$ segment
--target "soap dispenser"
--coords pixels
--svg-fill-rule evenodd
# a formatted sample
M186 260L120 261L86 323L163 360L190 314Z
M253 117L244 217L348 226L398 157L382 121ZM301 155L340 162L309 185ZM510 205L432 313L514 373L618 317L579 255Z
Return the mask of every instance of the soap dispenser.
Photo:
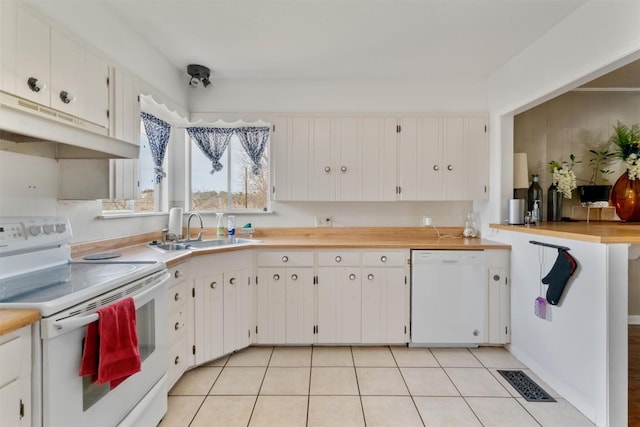
M217 219L217 237L222 238L225 236L225 229L223 223L223 213L216 213Z

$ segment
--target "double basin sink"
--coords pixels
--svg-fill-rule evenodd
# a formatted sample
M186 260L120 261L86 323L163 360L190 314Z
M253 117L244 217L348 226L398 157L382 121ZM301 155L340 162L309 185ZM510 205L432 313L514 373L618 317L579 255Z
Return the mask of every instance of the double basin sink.
M180 242L149 244L150 247L162 252L168 252L186 250L209 249L222 247L239 246L261 242L258 240L239 238L225 239L201 240L196 240Z

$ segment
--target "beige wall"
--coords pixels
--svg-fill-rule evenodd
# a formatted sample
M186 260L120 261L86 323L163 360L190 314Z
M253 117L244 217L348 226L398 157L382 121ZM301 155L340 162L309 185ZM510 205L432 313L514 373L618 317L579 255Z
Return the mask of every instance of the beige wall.
M576 178L588 180L590 172L586 168L588 162L587 151L608 140L612 132L612 126L619 120L629 125L640 122L640 92L569 92L516 116L514 123L514 152L526 152L528 156L529 175L536 173L540 175L541 186L543 187L546 202L546 193L551 181L551 175L546 167L551 160L567 160L572 153L584 163L575 166ZM640 259L629 261L629 315L640 315ZM571 216L571 207L580 203L574 189L573 199L563 204L563 216ZM616 171L609 177L612 185L624 170L621 161L617 161L609 168Z

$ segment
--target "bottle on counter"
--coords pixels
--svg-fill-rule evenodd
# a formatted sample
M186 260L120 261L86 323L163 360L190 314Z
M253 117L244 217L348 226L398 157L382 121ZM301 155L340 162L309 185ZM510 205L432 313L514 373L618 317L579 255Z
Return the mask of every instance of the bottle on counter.
M223 213L216 213L217 219L217 236L218 238L222 238L225 236L225 232L223 224Z
M539 208L538 201L534 201L534 205L533 210L531 214L531 222L535 225L539 225L541 221L541 212Z
M231 239L235 238L235 216L229 214L228 219L228 228L227 226L228 234L228 238Z
M537 174L533 174L532 177L532 182L528 190L528 211L532 211L532 222L540 223L542 219L541 214L543 210L543 192L542 188L539 183L539 178ZM537 201L537 208L538 216L533 215L534 209Z

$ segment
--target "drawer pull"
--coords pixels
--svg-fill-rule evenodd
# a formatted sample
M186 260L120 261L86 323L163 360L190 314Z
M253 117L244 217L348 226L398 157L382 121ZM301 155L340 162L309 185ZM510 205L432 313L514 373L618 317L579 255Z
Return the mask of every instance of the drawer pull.
M355 280L356 279L356 275L352 273L352 274L349 275L349 279L351 280Z
M273 279L277 281L278 279L279 281L280 277L278 274L274 274Z
M176 270L174 274L174 276L176 279L179 278L183 276L183 274L180 270Z
M382 256L380 259L383 263L388 261L388 258L386 256Z
M180 363L180 359L179 356L176 356L174 360L174 365L178 365Z
M181 296L179 292L176 292L174 296L174 301L179 301L181 298Z
M288 263L289 258L288 260L288 256L283 256L282 259L282 261L286 263L287 261Z
M452 171L453 170L453 166L452 165L448 165L447 168L448 171Z
M433 170L436 171L440 170L439 169L439 164L438 166L437 164L433 166Z
M180 329L183 326L179 323L181 322L176 322L174 326L174 330L176 330L176 331Z
M344 173L348 172L347 171L347 167L346 166L342 166L341 168L341 172Z
M343 261L342 260L341 256L336 256L335 259L335 261L339 263L339 262Z
M331 168L329 166L325 166L324 169L325 172L328 173L330 172Z
M217 285L217 282L214 281L210 283L210 287L211 289L215 289Z
M372 280L374 279L374 275L372 274L368 274L367 278L369 279L367 280Z
M231 279L230 277L229 283L232 285L234 285L236 280L233 276Z
M296 274L292 274L291 277L292 280L295 281L298 279L298 275Z

